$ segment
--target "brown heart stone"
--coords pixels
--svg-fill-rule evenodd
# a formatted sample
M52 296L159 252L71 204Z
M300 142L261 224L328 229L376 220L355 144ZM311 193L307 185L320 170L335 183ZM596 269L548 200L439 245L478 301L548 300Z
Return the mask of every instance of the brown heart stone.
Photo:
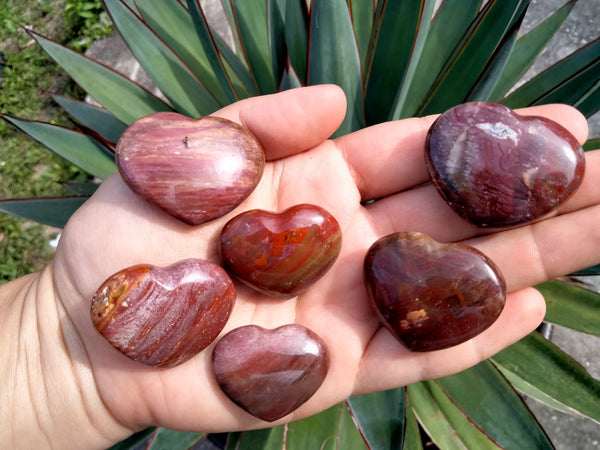
M465 219L480 227L495 227L520 225L534 220L551 212L573 195L580 185L584 174L585 163L583 149L574 136L562 126L546 118L531 116L520 116L503 105L481 102L457 105L440 116L429 130L426 147L426 164L433 182L442 196L455 211Z
M333 216L321 207L308 204L300 204L277 213L260 210L247 211L231 219L224 227L221 234L221 253L226 264L243 282L268 295L286 298L294 297L326 274L337 258L341 250L342 236L340 225Z
M216 344L213 354L213 370L220 387L231 400L249 413L263 420L272 422L286 416L307 401L317 390L325 379L329 366L329 359L327 349L321 338L314 332L300 325L290 324L271 330L252 325L235 329L227 334Z
M140 119L125 130L117 145L116 156L117 165L122 177L131 189L147 201L187 224L198 225L222 216L231 211L250 195L260 180L265 166L265 157L260 143L247 129L229 120L210 116L193 120L176 113L155 113Z
M474 248L460 244L440 244L422 233L412 232L402 232L383 237L372 245L365 258L364 269L367 290L372 303L383 325L412 351L430 351L450 347L469 340L489 327L499 316L505 304L506 290L505 282L499 270L489 258Z
M236 294L232 281L222 268L207 261L196 259L188 259L164 268L148 265L131 266L112 275L101 285L92 300L91 315L94 325L101 335L115 348L133 360L152 366L173 367L191 358L215 340L225 325L233 308Z

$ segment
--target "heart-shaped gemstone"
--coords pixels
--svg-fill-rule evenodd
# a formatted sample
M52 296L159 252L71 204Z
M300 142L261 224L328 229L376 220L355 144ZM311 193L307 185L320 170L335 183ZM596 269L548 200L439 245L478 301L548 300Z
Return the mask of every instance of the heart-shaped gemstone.
M308 204L300 204L277 213L260 210L247 211L231 219L224 227L221 234L221 252L227 266L244 282L254 288L268 295L289 298L295 296L324 275L331 267L340 253L342 238L341 227L334 217L321 207Z
M481 227L513 226L530 222L552 211L569 198L579 187L583 177L585 164L583 150L576 138L560 125L546 118L531 116L520 116L503 105L481 102L458 105L440 116L429 130L426 148L426 163L434 184L442 196L457 213L470 222Z
M165 268L148 265L131 266L112 275L101 285L92 300L91 317L97 330L115 348L134 360L151 366L173 367L188 360L214 341L226 323L234 305L236 294L232 281L222 268L207 261L196 259L187 259Z
M220 387L231 400L249 413L263 420L272 422L281 418L295 410L312 396L322 384L329 367L329 359L327 349L321 338L311 330L299 325L291 324L271 330L252 325L237 328L225 335L216 345L213 352L213 370Z
M366 284L370 299L383 325L412 351L431 351L454 346L474 337L489 327L499 316L505 304L506 286L502 275L493 262L481 252L471 247L460 244L441 244L421 233L413 232L403 232L385 236L373 244L366 255L364 266Z
M150 203L162 209L172 216L190 225L198 225L222 216L231 211L250 195L260 181L265 163L265 157L260 143L246 128L228 120L210 116L197 119L190 119L176 113L163 113L150 114L140 119L127 128L117 143L116 160L122 177L132 190Z

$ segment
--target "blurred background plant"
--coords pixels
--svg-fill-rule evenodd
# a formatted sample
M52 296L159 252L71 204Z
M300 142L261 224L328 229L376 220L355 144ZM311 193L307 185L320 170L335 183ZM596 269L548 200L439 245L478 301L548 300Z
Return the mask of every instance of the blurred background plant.
M70 123L68 116L49 96L47 92L60 93L81 99L85 94L52 60L35 42L33 38L26 33L26 29L34 29L74 49L83 51L95 40L103 38L111 32L111 24L99 1L66 0L43 0L32 2L0 0L0 113L17 115L30 120L44 120L65 125ZM20 133L4 121L0 122L0 198L22 198L60 195L64 193L62 183L70 181L82 181L90 177L76 166L46 150L43 146ZM57 235L57 230L18 217L2 214L0 218L0 284L40 269L51 258L53 251L47 242Z
M159 97L110 69L80 54L78 36L54 34L46 21L52 2L42 2L36 33L23 34L19 50L27 50L35 40L79 85L81 89L57 75L49 86L34 86L68 95L51 97L69 113L69 117L50 106L49 97L33 101L32 111L2 107L2 118L78 167L51 158L42 170L36 160L25 165L35 179L48 180L36 190L11 191L10 196L35 198L0 202L0 210L60 228L106 176L114 170L114 145L124 128L138 118L155 111L173 110L195 118L239 99L308 84L336 83L345 90L350 107L338 135L381 121L441 112L456 104L476 100L498 101L516 107L555 102L573 104L589 118L600 109L600 39L596 39L522 84L523 76L578 2L569 0L525 33L520 31L530 0L378 0L247 0L211 1L103 0L103 7L138 61L164 96ZM311 418L271 429L227 435L227 448L245 449L272 448L422 448L421 432L442 448L552 448L552 443L523 402L517 391L559 410L600 420L600 384L575 360L536 332L487 361L452 377L419 383L405 388L353 398ZM548 303L547 321L600 337L600 295L563 279L539 285ZM147 430L118 445L126 449L151 435L151 447L186 448L205 437L196 433L182 433L160 428ZM81 23L109 23L92 0L67 9ZM208 21L205 6L219 4L227 34ZM0 8L0 21L10 21L7 30L24 24ZM21 73L47 67L41 52L32 67L22 66ZM101 103L106 110L80 101L84 90ZM28 161L23 155L2 165L18 172L14 166ZM586 143L587 150L600 147L597 138ZM20 142L4 158L26 147ZM600 273L599 267L586 270L587 275ZM30 74L13 73L19 82ZM28 222L25 231L36 227Z

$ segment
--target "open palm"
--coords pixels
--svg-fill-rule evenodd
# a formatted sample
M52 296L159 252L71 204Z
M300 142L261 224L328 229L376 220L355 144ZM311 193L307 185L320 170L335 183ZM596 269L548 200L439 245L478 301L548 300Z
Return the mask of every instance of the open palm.
M423 379L449 375L481 361L532 331L544 317L545 302L529 285L600 262L600 234L594 231L600 215L600 188L591 182L600 174L600 161L594 153L587 154L587 173L580 191L554 217L520 228L485 234L457 217L426 182L427 178L423 154L425 136L433 117L392 122L371 127L332 141L326 139L342 121L346 106L342 91L333 86L318 86L242 101L215 114L244 124L260 139L269 161L259 186L245 202L227 216L198 227L187 226L154 209L132 193L116 173L105 181L96 194L70 219L51 267L60 311L64 310L63 333L74 364L87 370L89 383L80 387L84 397L101 399L101 412L131 431L152 424L173 428L210 432L265 427L265 423L239 409L220 391L210 368L212 346L180 366L170 369L148 367L132 361L111 348L95 331L89 315L90 300L98 286L111 274L130 265L143 263L164 266L192 256L220 263L217 238L225 221L242 211L254 208L278 211L300 203L319 204L335 216L342 227L344 241L339 258L328 274L296 299L284 300L271 299L237 283L237 303L223 333L249 323L271 328L290 323L302 324L321 336L329 348L331 366L327 377L315 396L280 423L314 414L352 395L397 387ZM443 242L464 242L480 249L496 262L505 275L510 293L504 311L496 323L478 337L450 349L424 353L411 353L380 326L368 302L362 274L363 258L369 246L381 236L397 231L421 231ZM582 142L588 134L584 117L569 107L556 105L533 109L527 113L547 116L564 124Z

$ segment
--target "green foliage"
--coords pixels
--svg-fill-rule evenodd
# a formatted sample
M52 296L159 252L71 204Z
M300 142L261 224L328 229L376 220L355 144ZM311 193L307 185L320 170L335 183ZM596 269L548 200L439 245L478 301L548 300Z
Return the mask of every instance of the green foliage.
M529 0L444 0L435 12L436 0L231 0L222 2L233 40L227 44L205 17L200 1L103 0L104 8L140 63L167 99L166 103L132 81L73 50L81 50L74 36L101 36L109 27L97 0L66 0L67 21L79 21L72 34L48 40L43 25L33 37L47 53L107 109L93 108L66 98L55 97L76 122L86 125L81 135L53 126L3 117L48 146L102 178L111 170L110 148L127 124L148 113L170 109L192 116L205 115L238 99L309 84L336 83L345 90L349 110L338 135L381 121L441 112L457 104L473 100L499 101L515 107L551 102L565 102L579 107L588 117L600 110L600 39L592 42L510 92L563 22L577 0L571 0L526 34L520 31ZM407 388L348 400L304 421L270 429L230 434L228 448L346 448L364 448L363 437L371 448L420 448L417 423L443 448L551 448L550 442L513 389L519 390L560 410L576 411L598 419L599 385L569 356L536 337L529 337L495 357L465 372L444 379L415 384ZM23 91L56 90L57 84L34 81L49 61L23 33L16 44L22 51L7 56L1 114L10 114L20 105L19 117L61 123L62 118L47 114L48 98L22 98ZM537 287L547 296L549 317L556 322L597 334L597 296L564 286L561 280ZM41 207L39 201L4 203L0 209L48 223L61 224L95 186L79 185L74 196L46 202L61 208ZM1 33L14 33L25 20L20 19L25 10L22 6L12 9L0 8ZM80 154L60 144L63 136L86 145L100 143L93 159L82 161ZM201 436L158 429L152 439L164 439L176 445L189 445ZM42 170L42 180L70 179L60 172ZM18 196L47 196L54 187L36 192L17 191ZM71 168L68 176L85 181L86 173ZM53 2L41 0L39 9L48 15ZM12 133L5 124L0 124L0 133ZM12 144L16 155L24 145ZM587 148L597 147L598 140L591 140ZM0 149L10 152L10 143Z

